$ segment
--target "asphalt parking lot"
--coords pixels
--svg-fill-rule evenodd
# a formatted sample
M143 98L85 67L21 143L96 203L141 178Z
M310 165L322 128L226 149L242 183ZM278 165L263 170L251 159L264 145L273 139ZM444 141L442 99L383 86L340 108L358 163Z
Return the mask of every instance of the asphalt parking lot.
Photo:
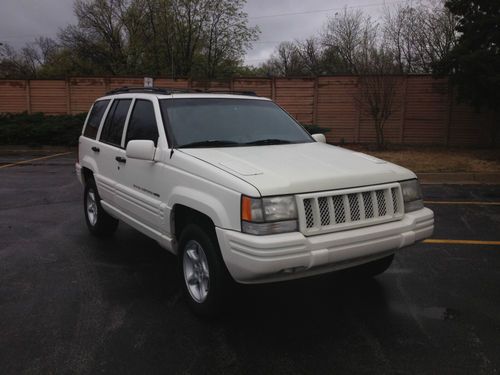
M388 272L372 280L360 282L341 274L281 284L239 288L231 310L219 319L205 320L193 316L182 301L176 269L176 260L153 241L122 223L114 238L104 241L90 237L84 223L81 188L74 174L74 155L61 153L58 157L46 158L42 155L18 154L0 157L0 374L39 373L175 373L244 374L297 373L492 374L500 372L500 203L500 186L484 185L424 185L424 196L436 215L435 241L401 250ZM8 165L35 158L31 163Z

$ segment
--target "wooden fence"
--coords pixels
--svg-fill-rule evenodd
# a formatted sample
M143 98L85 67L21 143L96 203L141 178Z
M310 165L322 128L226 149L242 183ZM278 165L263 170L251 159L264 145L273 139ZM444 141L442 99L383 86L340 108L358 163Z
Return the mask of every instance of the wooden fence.
M371 118L358 108L355 98L359 88L359 81L357 76L332 76L313 78L235 78L229 81L204 82L158 78L154 80L155 86L178 88L207 88L225 90L247 90L273 99L301 122L305 124L314 124L331 129L327 136L328 141L334 143L370 143L375 141L375 132ZM484 146L489 144L493 127L498 119L489 113L478 113L468 106L452 100L451 91L447 79L436 79L427 75L401 76L394 112L385 127L386 138L390 143L407 144L435 144L456 146L467 145L475 145ZM87 111L95 99L112 89L124 86L143 86L143 78L104 77L74 77L64 80L0 80L0 113L5 112L13 113L25 111L29 113L43 112L47 114L73 114Z

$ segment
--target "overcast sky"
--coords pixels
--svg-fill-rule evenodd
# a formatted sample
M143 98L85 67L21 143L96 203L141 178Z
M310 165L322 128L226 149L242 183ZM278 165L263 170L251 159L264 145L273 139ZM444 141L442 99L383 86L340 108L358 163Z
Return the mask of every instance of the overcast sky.
M327 18L344 7L360 8L375 18L379 17L384 5L384 0L247 0L246 10L251 25L258 25L261 31L259 41L254 44L253 49L248 51L245 60L247 64L258 65L267 59L280 41L302 39L312 35L319 31ZM40 35L55 37L59 28L75 22L72 6L74 0L2 0L0 7L0 42L6 42L16 47L20 47ZM385 0L385 4L393 4L402 0Z

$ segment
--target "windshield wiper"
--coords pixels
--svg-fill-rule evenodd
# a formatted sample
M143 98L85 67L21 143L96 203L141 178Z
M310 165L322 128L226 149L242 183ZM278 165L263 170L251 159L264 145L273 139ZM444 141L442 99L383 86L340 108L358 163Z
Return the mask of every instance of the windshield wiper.
M260 139L262 140L258 140L250 142L245 143L242 145L269 145L286 144L290 144L295 142L293 142L288 140L278 139Z
M235 146L240 145L240 143L232 141L226 140L206 140L204 141L199 141L193 142L178 146L178 148L195 148L212 147L216 147Z

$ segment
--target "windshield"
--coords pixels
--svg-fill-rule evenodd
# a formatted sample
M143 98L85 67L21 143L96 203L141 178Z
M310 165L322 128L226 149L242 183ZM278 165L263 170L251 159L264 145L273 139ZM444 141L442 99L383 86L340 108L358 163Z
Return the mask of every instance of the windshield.
M299 124L277 105L269 101L250 99L207 98L184 98L180 99L168 99L160 100L162 114L167 128L167 133L177 147L216 147L249 146L312 142L312 138Z

